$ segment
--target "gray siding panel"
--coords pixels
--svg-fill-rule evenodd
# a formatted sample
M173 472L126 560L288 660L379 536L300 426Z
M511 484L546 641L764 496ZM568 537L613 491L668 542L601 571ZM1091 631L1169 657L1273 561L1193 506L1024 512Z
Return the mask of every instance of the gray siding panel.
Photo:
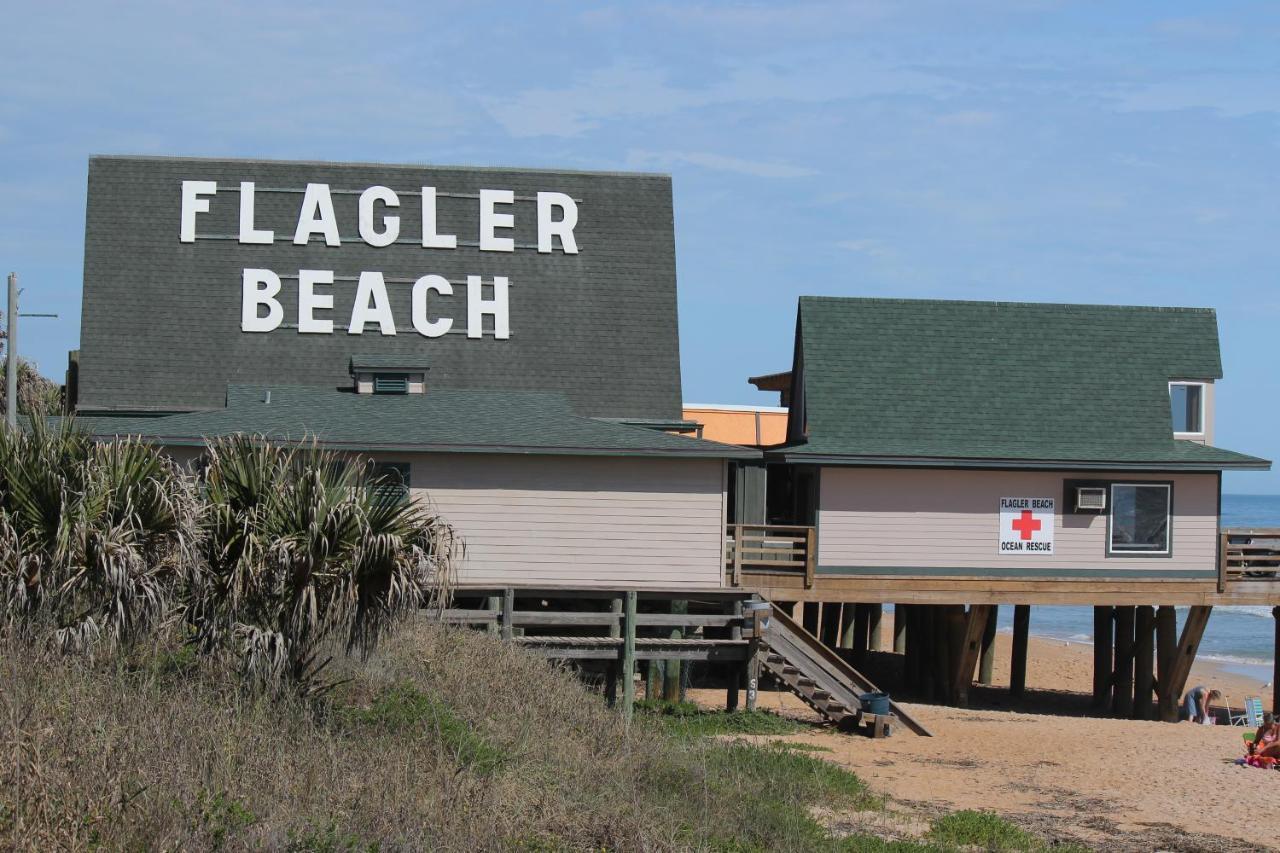
M653 588L706 588L723 584L723 462L716 460L649 460L613 458L506 456L441 454L413 456L411 482L416 498L427 501L462 534L468 551L458 581L470 584L520 585L543 584Z
M1107 516L1062 514L1063 481L1079 475L1048 472L958 471L840 468L822 468L818 537L820 567L861 567L977 569L1110 569L1159 573L1182 570L1203 572L1216 568L1217 540L1217 475L1211 474L1136 476L1132 474L1089 474L1089 478L1122 482L1173 481L1172 555L1167 557L1107 557ZM1001 497L1053 497L1057 500L1054 555L1018 556L998 554L998 502Z

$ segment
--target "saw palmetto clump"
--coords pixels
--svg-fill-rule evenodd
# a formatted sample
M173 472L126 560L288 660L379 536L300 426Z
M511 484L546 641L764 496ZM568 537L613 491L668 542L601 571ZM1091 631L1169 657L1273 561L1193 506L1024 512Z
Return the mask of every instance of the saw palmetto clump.
M198 554L200 505L194 480L153 449L131 439L96 444L67 420L54 426L37 417L28 431L0 430L0 581L5 621L11 630L28 633L45 631L61 650L86 652L131 645L180 612L187 591L195 585L202 570Z
M310 690L319 684L318 675L328 661L320 658L328 640L340 637L348 652L367 654L396 619L431 604L447 587L461 544L450 526L373 475L369 465L312 447L280 447L244 435L211 442L204 478L206 502L204 550L208 574L191 615L205 648L224 648L237 655L245 673L264 683L291 682Z

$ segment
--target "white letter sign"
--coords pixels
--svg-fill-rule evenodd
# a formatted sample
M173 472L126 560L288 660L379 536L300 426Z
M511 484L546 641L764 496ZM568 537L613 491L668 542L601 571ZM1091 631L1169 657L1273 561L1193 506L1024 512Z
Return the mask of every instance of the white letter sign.
M385 247L394 243L399 238L400 220L398 216L383 215L382 220L383 229L379 232L375 227L374 218L374 203L380 201L388 207L399 207L399 200L395 192L384 186L376 186L366 189L361 195L359 201L359 230L361 238L370 246Z
M197 213L207 213L209 209L209 200L201 196L216 194L217 182L207 181L184 181L182 183L180 225L180 242L195 243L195 219Z
M240 209L239 242L243 244L263 244L268 245L274 242L274 231L255 229L255 186L254 182L240 182Z
M494 276L494 295L492 300L484 300L481 276L471 274L467 279L468 322L467 327L467 336L474 339L483 337L483 317L494 316L494 338L504 340L509 338L508 288L509 284L507 277L501 276Z
M303 333L317 333L328 334L333 332L333 322L328 319L316 319L313 312L317 309L333 309L333 294L315 294L314 287L318 284L333 284L333 270L299 270L298 320L298 332Z
M319 233L324 235L327 246L340 246L340 240L330 190L327 184L309 183L306 188L299 215L299 219L293 243L304 246L313 234Z
M574 200L566 194L555 192L538 192L537 197L538 253L552 253L552 236L559 236L563 252L567 254L577 254L578 250L573 231L577 223L577 209ZM556 207L563 211L560 220L553 219L553 212Z
M242 287L242 332L269 332L279 327L283 319L283 309L279 301L275 298L281 290L281 281L278 275L271 270L245 268L243 272ZM259 318L259 306L267 305L267 315Z
M440 337L449 331L453 323L452 318L443 318L433 321L429 319L427 305L427 296L430 291L443 295L452 295L453 291L451 284L444 277L437 275L425 275L415 282L412 292L412 320L415 330L424 336L430 338Z
M456 249L457 239L456 235L443 235L437 233L437 195L435 187L422 187L422 247L429 248Z
M514 205L514 192L509 190L480 189L480 224L479 247L481 251L514 252L514 238L496 236L495 229L510 229L514 227L514 215L509 213L496 213L495 204Z

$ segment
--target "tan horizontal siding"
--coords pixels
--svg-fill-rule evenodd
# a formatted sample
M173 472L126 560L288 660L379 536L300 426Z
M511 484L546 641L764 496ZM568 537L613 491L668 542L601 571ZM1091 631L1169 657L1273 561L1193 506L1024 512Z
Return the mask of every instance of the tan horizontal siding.
M720 586L723 576L723 463L718 460L686 460L451 454L431 454L397 458L387 454L384 461L411 461L411 487L417 500L427 502L461 533L468 551L458 577L461 583L505 585L568 584L652 588Z
M1172 557L1107 557L1107 516L1063 514L1063 487L1065 479L1082 479L1081 475L1049 472L945 471L886 469L823 468L820 482L819 565L900 568L972 568L1212 570L1217 566L1217 477L1212 474L1155 475L1089 474L1086 478L1119 482L1172 481L1173 487ZM1002 555L998 551L1000 497L1053 497L1057 502L1054 555Z

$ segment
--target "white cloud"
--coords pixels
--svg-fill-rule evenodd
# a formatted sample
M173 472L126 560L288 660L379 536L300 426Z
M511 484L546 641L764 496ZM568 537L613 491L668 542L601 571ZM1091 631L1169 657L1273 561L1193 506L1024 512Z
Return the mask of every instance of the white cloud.
M818 174L817 170L785 163L760 161L704 152L654 151L631 149L627 155L628 165L633 168L649 168L670 169L680 163L718 171L723 171L765 178L798 178Z
M882 241L874 238L860 238L839 241L835 242L836 247L852 252L869 256L875 258L888 258L894 254L892 248Z
M628 60L590 71L578 81L560 88L535 87L506 97L487 98L484 103L491 116L514 137L553 136L574 137L611 120L659 117L693 109L728 104L780 102L819 104L843 99L907 94L941 96L959 91L960 85L930 71L900 68L863 58L841 55L821 62L813 60L769 66L755 64L733 67L713 81L700 86L674 85L662 69Z

